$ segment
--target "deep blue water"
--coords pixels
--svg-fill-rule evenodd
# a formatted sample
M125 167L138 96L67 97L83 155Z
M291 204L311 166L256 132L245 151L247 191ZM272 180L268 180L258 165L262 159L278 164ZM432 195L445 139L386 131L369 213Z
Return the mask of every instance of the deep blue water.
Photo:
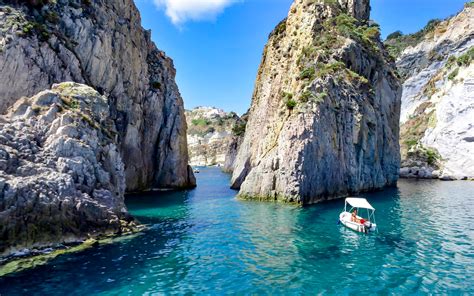
M197 174L199 187L194 191L145 194L128 197L127 202L130 212L143 223L150 225L150 229L136 237L111 244L98 246L78 253L61 256L42 266L0 278L0 294L82 295L99 294L105 295L180 294L314 294L318 292L337 294L474 294L474 182L400 181L398 188L365 195L375 208L379 233L370 235L358 234L335 224L344 202L339 200L304 208L278 204L240 201L235 199L236 192L228 189L229 177L218 170L208 168Z

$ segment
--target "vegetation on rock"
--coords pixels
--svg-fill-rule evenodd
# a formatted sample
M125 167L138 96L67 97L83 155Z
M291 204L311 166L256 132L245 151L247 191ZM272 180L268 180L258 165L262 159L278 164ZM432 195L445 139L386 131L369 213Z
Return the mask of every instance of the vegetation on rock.
M404 35L401 31L397 31L388 35L384 43L389 53L395 58L399 56L406 48L415 46L422 42L426 36L433 32L442 21L438 19L434 19L429 21L425 27L421 30L415 33L411 34Z

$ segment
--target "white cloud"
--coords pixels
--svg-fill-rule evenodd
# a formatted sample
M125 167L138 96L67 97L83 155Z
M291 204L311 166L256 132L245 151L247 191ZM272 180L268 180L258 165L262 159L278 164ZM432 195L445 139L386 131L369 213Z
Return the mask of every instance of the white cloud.
M164 8L167 15L176 26L190 20L212 20L227 7L239 1L240 0L154 0L154 3L160 8Z

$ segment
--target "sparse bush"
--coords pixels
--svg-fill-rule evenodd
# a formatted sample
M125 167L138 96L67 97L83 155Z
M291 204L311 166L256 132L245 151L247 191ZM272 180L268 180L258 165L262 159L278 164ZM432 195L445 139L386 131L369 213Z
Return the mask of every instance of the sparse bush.
M206 126L210 124L211 123L207 120L203 118L197 118L199 119L194 119L191 121L194 126Z
M395 58L399 56L405 49L411 46L415 46L421 42L425 37L428 34L435 30L437 26L441 23L442 20L436 19L428 22L426 26L421 30L413 34L404 35L397 32L390 34L390 38L386 37L388 38L384 42L387 49L391 55Z
M80 107L80 103L77 100L73 99L72 99L69 104L69 107L73 109L78 109Z
M458 66L469 66L470 64L474 59L474 47L471 47L466 53L462 55L457 58L457 62Z
M437 162L441 157L438 152L434 149L430 148L426 148L428 149L425 149L425 154L427 162L430 165L435 165Z
M315 98L315 95L310 90L306 90L301 94L300 99L301 102L305 103L314 98Z
M324 102L325 98L329 95L325 92L320 92L322 93L318 93L315 98L315 101L318 103Z
M35 34L36 34L41 41L45 41L49 39L50 35L49 31L45 25L37 22L28 22L24 24L24 25L21 29L21 35L24 36L31 36Z
M386 40L390 40L399 38L403 36L403 33L400 31L396 31L392 33L387 36Z
M326 64L320 63L317 65L318 70L317 75L319 77L325 77L329 75L332 75L344 69L346 69L346 65L343 62L337 61L334 62Z
M349 79L353 82L358 82L363 84L367 84L369 83L368 79L349 69L347 69L347 74Z
M312 67L308 67L301 72L299 76L300 79L307 79L311 80L314 79L315 73L315 69Z
M417 145L418 144L418 140L414 139L408 139L410 140L405 140L404 143L407 147L409 151L412 147Z
M293 94L288 92L284 92L284 90L281 95L282 95L283 100L289 100L293 98Z
M459 72L459 68L457 68L451 72L448 76L449 81L450 80L454 80L458 74Z
M235 124L232 130L233 135L238 136L240 136L244 134L246 129L246 122L239 122Z
M296 107L297 103L295 100L291 99L290 99L286 101L286 106L289 110L293 110Z
M447 61L446 66L449 69L456 63L457 59L455 56L450 56Z
M379 40L380 36L380 28L377 26L369 26L371 27L367 27L363 32L363 37L365 40L372 41Z

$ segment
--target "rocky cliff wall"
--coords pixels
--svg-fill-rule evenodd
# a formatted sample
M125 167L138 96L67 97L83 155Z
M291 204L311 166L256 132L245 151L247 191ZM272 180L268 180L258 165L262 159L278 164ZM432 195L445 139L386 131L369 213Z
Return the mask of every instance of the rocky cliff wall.
M125 181L124 167L115 136L117 132L114 123L110 118L109 102L107 97L100 94L88 86L71 83L62 83L32 97L18 100L6 115L0 116L0 256L11 254L24 248L34 248L51 247L62 243L75 242L88 238L106 234L117 234L132 230L135 224L128 214L124 203Z
M401 176L418 178L465 179L474 178L474 22L474 6L467 3L465 9L455 16L444 21L433 21L423 30L424 34L416 33L412 35L422 36L417 43L409 46L400 53L397 60L397 67L405 79L403 86L401 121L401 134L402 162ZM409 35L386 41L390 44L395 44L401 40L414 39Z
M116 1L92 1L70 0L46 1L3 1L0 7L0 112L4 112L21 96L30 96L59 82L72 81L87 84L109 98L110 116L117 128L117 144L125 166L126 187L129 192L158 187L182 188L195 185L194 177L188 166L186 135L186 125L182 100L174 79L175 71L172 61L156 48L150 37L150 33L142 28L139 13L132 0Z
M391 63L380 41L378 27L367 22L369 7L368 1L341 1L342 5L348 2L353 6L341 5L334 1L318 1L296 0L291 7L287 18L274 29L265 48L258 74L245 135L235 162L232 183L232 188L240 188L239 197L264 200L274 200L307 204L396 184L398 177L400 158L398 141L401 86L395 72L395 65Z

